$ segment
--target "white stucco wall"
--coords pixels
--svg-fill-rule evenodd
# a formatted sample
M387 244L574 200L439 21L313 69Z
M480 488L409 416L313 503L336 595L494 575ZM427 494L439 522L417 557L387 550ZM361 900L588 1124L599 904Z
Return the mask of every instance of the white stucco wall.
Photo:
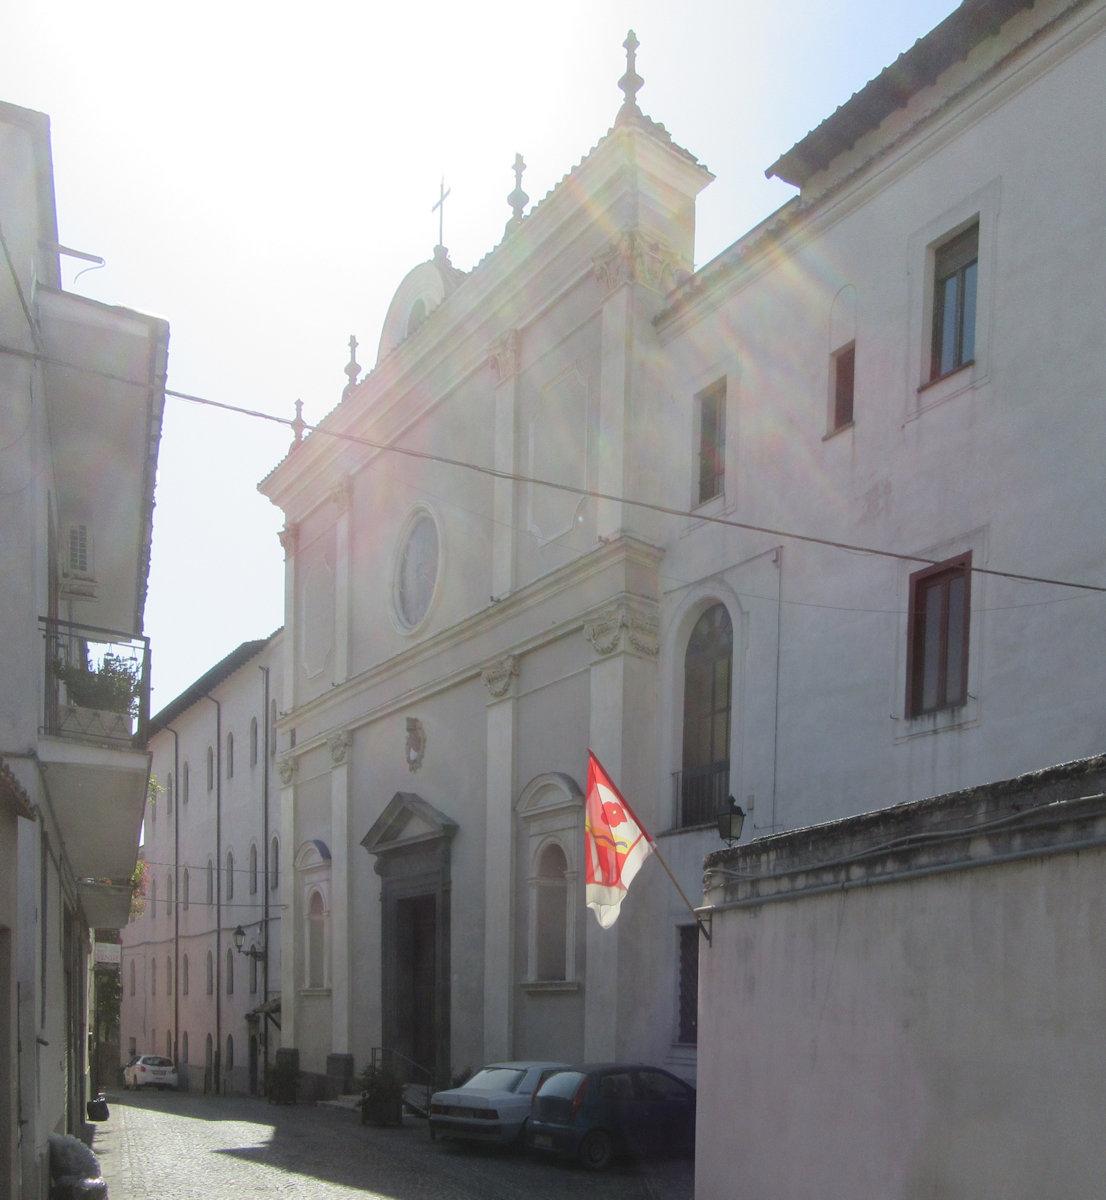
M1101 850L1043 858L717 913L712 921L713 943L702 951L696 1200L865 1196L901 1200L935 1196L1084 1197L1098 1194L1106 1164L1101 1129L1101 1080L1106 1062L1100 1031L1104 1013L1101 983L1106 954L1102 899L1106 854Z

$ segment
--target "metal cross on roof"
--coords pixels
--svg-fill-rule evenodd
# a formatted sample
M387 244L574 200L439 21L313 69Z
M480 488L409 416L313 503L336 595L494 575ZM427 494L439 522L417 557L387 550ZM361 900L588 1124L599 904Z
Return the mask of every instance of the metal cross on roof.
M445 188L443 175L440 186L440 195L439 199L432 207L432 212L436 210L439 212L439 245L444 247L444 201L450 194L450 189Z

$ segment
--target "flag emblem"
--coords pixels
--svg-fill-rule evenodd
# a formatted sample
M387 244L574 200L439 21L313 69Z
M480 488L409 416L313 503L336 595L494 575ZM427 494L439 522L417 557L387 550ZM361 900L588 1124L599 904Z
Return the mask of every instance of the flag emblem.
M600 927L609 928L618 918L620 906L630 884L645 860L653 851L652 841L595 756L589 751L588 777L585 808L586 904L595 911Z

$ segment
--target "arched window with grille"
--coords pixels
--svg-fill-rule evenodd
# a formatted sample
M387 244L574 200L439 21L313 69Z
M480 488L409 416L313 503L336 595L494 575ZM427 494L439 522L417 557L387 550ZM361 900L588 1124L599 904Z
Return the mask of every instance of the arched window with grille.
M540 854L537 866L535 895L537 930L537 962L536 979L540 981L558 981L567 979L566 962L568 899L567 871L568 867L566 855L558 843L552 842L544 847Z
M684 663L683 755L678 794L678 826L684 827L710 823L725 806L730 789L730 735L732 711L733 633L730 616L724 604L714 604L700 616L689 637Z
M318 890L312 891L308 906L308 922L307 987L312 988L322 988L326 986L325 958L326 942L326 918L325 903L322 895Z
M225 897L228 901L233 899L234 895L234 856L232 851L228 851L226 858L226 872Z

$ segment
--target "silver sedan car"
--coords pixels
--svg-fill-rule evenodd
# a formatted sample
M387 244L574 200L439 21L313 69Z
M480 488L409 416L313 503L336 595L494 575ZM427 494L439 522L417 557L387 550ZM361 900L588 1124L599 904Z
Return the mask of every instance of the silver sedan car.
M563 1063L540 1061L517 1061L491 1064L484 1067L461 1086L435 1093L431 1100L429 1123L431 1139L453 1138L512 1145L523 1143L533 1092L549 1074L565 1067Z

